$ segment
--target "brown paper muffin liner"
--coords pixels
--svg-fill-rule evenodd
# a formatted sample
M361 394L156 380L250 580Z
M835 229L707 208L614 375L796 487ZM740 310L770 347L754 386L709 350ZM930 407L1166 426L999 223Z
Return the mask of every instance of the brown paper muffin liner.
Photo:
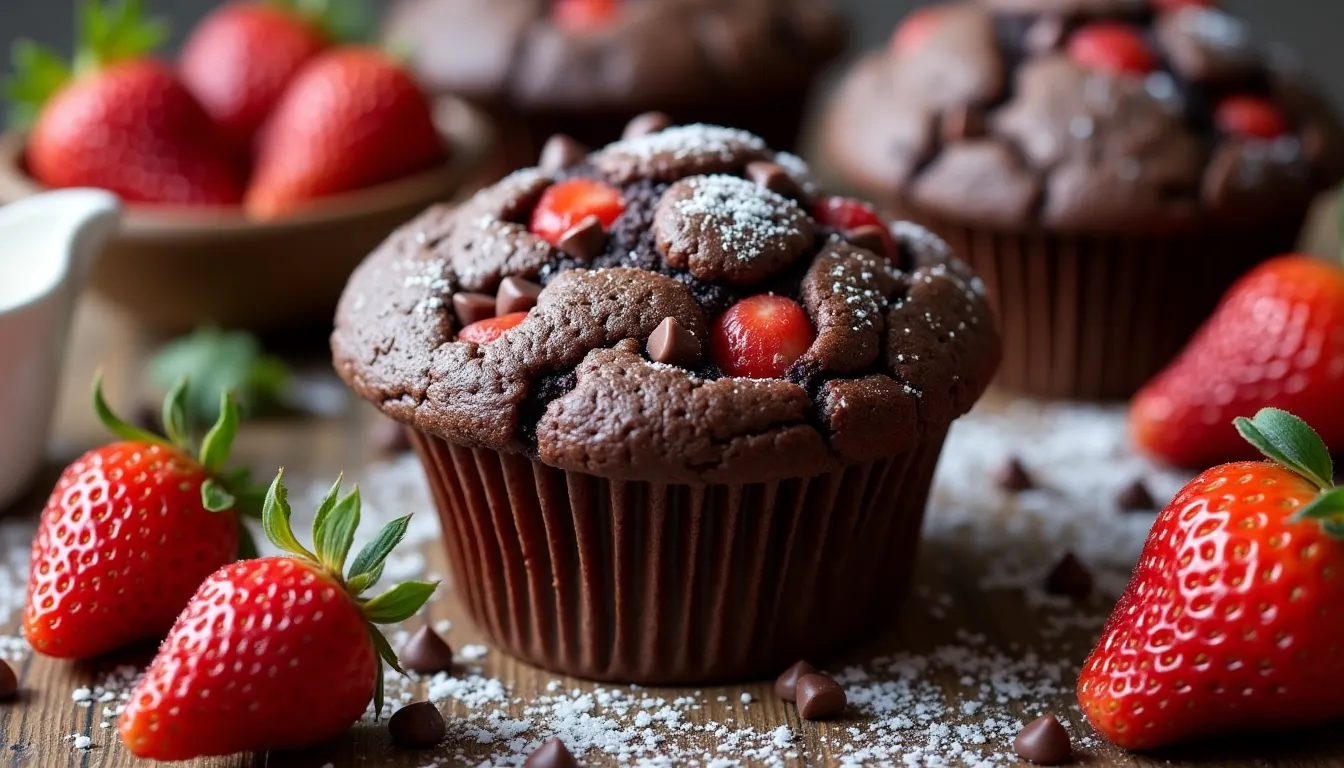
M813 477L740 485L679 485L617 481L549 467L524 456L456 445L411 429L439 511L456 589L479 628L508 653L547 670L585 678L646 684L694 684L772 677L800 658L820 661L853 647L897 615L912 574L926 500L944 434L906 454Z
M937 232L984 280L990 300L999 317L1005 350L996 385L1039 397L1103 400L1126 399L1174 358L1237 278L1267 258L1293 250L1306 213L1245 231L1204 232L1181 235L1123 235L1079 236L1067 234L1000 232L974 228L918 214L907 216Z

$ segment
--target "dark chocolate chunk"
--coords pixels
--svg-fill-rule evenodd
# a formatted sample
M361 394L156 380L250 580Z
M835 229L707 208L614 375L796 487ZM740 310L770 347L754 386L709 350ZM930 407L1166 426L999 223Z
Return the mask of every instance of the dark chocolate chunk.
M1138 512L1155 510L1158 505L1141 479L1135 479L1118 494L1116 501L1118 507L1123 511Z
M941 132L944 142L951 143L969 139L982 137L986 130L986 120L984 112L974 105L956 105L949 108L941 115Z
M775 681L774 690L777 696L783 700L791 702L796 701L796 689L799 679L803 676L817 672L814 667L804 660L800 660L783 672Z
M995 482L1001 488L1008 491L1016 492L1030 489L1035 486L1035 482L1017 457L1010 457L1007 462L995 473Z
M702 352L700 340L691 332L684 328L674 317L667 317L653 332L648 340L647 351L653 362L685 366L699 361Z
M1093 575L1080 560L1070 552L1066 552L1047 576L1045 586L1047 592L1052 595L1065 596L1075 599L1083 599L1091 594L1093 587Z
M863 225L845 232L845 239L851 244L880 256L888 256L887 249L887 244L890 240L890 235L882 227L875 225Z
M18 684L17 675L9 664L0 659L0 701L4 701L15 697L18 691Z
M777 193L786 197L798 199L803 196L803 191L795 179L778 164L764 161L753 161L746 166L746 174L748 179L759 186Z
M631 119L625 128L622 135L622 139L631 139L662 131L672 125L672 120L667 114L655 111L642 113Z
M559 738L549 738L528 756L523 764L523 768L579 768L579 763Z
M443 740L446 732L445 721L434 702L422 701L410 704L395 712L388 722L388 730L393 744L399 747L421 749L435 746Z
M582 262L587 262L602 254L607 244L607 234L598 218L590 215L573 226L562 235L557 244L562 252Z
M404 668L421 673L433 673L451 670L453 663L453 651L447 642L427 624L410 636L398 650L398 656Z
M412 447L405 426L396 420L383 416L379 416L369 429L367 441L370 449L376 454L388 456L408 452Z
M501 282L495 301L495 311L498 316L529 310L535 306L542 289L540 285L524 279L513 277L508 277Z
M452 300L455 314L461 326L463 327L495 316L495 298L486 294L471 292L461 292L453 295Z
M797 711L804 720L823 720L836 718L843 714L847 703L847 698L843 687L829 676L817 673L811 673L801 676L797 682L796 691Z
M542 150L538 164L540 170L551 173L571 167L581 162L588 155L588 150L581 144L568 136L561 134L555 134L548 139Z
M1015 738L1013 744L1016 754L1023 759L1035 764L1044 765L1056 765L1068 761L1072 754L1071 740L1068 732L1053 714L1046 714L1026 725Z

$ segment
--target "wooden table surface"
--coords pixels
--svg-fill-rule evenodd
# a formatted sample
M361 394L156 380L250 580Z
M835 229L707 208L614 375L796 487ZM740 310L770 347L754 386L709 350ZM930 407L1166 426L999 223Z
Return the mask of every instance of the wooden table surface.
M573 679L558 679L491 650L481 659L465 660L458 675L471 681L464 692L443 679L436 686L450 725L448 738L439 749L411 753L390 747L384 727L365 721L333 745L301 753L240 755L201 761L192 765L414 766L520 762L528 743L545 736L550 725L582 721L566 702L577 703L621 726L607 741L633 738L628 758L669 753L666 765L809 765L882 763L865 745L882 744L897 765L907 753L912 765L1012 765L1010 742L1016 723L1050 709L1069 721L1084 764L1318 766L1344 764L1344 737L1326 730L1271 740L1241 740L1150 758L1131 757L1101 744L1081 719L1072 699L1071 683L1109 605L1104 598L1079 607L1032 600L1032 590L1012 587L1014 576L993 572L1005 562L1048 564L1049 544L1009 525L1003 541L969 543L951 524L930 535L923 552L916 589L891 632L845 659L828 661L828 670L844 671L854 705L843 721L810 724L772 695L768 682L691 690L638 690L604 685L595 708L582 694L595 686ZM18 702L0 705L0 763L15 766L120 766L137 764L115 740L115 718L103 715L104 702L82 705L72 698L83 687L96 699L104 682L126 664L144 663L141 655L79 665L48 660L16 647L17 615L6 617L0 606L0 636L7 636L23 690ZM364 435L375 414L364 405L351 402L341 418L277 421L246 425L234 455L264 472L283 462L293 483L329 481L342 468L354 479L396 475L388 469L374 472ZM85 394L92 369L105 366L110 399L123 409L140 397L140 365L149 344L86 303L79 317L51 451L64 458L95 444L101 434L89 416ZM455 649L482 642L447 586L433 605L433 619L453 622L448 637ZM40 488L0 527L0 544L30 527L45 495ZM616 764L620 749L606 745L581 756L586 765ZM428 572L446 573L440 548L430 541L424 547ZM472 698L497 678L506 693L485 704ZM430 685L425 681L395 684L418 699ZM517 742L510 742L504 718L516 719ZM92 749L75 748L75 735L90 737ZM650 736L663 742L642 752L638 745ZM998 505L1010 516L1014 505L1009 499ZM1122 566L1109 575L1110 583L1122 578ZM414 478L404 464L398 475Z

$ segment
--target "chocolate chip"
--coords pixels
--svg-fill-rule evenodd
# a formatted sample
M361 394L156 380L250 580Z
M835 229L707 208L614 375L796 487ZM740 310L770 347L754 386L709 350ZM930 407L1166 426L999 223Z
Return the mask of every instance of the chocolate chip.
M672 125L672 120L666 113L652 111L640 114L630 120L623 132L622 139L628 139L637 138L645 135L662 131Z
M579 764L561 740L557 738L549 738L528 756L523 764L523 768L578 768Z
M424 625L407 639L396 652L404 668L421 673L433 673L451 670L453 663L453 651L447 642L428 625Z
M844 689L831 677L817 673L810 673L802 676L797 680L796 691L797 710L800 716L807 720L819 720L832 719L840 716L846 708L847 700Z
M1066 552L1047 576L1045 586L1047 592L1052 595L1065 596L1075 599L1087 598L1093 591L1093 576L1082 562L1070 552Z
M486 294L470 292L461 292L453 295L452 300L455 314L461 326L463 327L495 316L495 298Z
M775 681L774 690L777 696L783 700L791 702L796 701L796 686L800 677L817 672L814 667L804 660L800 660L783 672Z
M568 136L561 134L555 134L548 139L542 150L538 164L540 170L551 173L571 167L581 162L588 155L588 150L581 144Z
M753 161L746 166L747 178L760 187L768 189L786 197L797 199L803 196L803 191L797 182L779 164L763 161Z
M647 350L650 358L655 362L673 365L688 365L699 361L702 352L700 340L691 332L684 328L674 317L667 317L657 327L648 339Z
M498 316L529 310L536 305L542 286L533 282L514 277L508 277L503 280L499 287L495 301L495 311Z
M0 701L8 700L16 696L18 689L18 684L17 675L9 664L0 659Z
M374 453L387 456L403 453L411 450L412 446L405 426L396 420L381 415L370 428L368 435L368 446Z
M388 723L389 734L394 745L400 747L420 749L432 747L441 742L446 732L445 722L436 705L431 702L423 701L409 704L393 714Z
M1121 510L1130 512L1151 511L1156 509L1158 505L1141 479L1135 479L1118 494L1116 501L1117 505Z
M1068 761L1072 754L1071 740L1068 732L1053 714L1046 714L1026 725L1015 738L1013 744L1016 754L1023 759L1038 765L1055 765Z
M580 261L587 262L602 254L607 244L607 234L600 221L596 216L591 215L586 217L563 234L557 244L562 252Z
M1061 17L1047 14L1041 16L1030 26L1025 34L1024 41L1026 48L1033 53L1044 53L1056 49L1063 41L1066 29L1064 21Z
M982 137L986 130L986 119L983 111L972 105L960 105L951 107L944 112L941 119L941 132L944 142L952 143L964 140Z
M1006 463L995 473L995 482L999 487L1007 491L1016 492L1030 489L1034 487L1035 483L1017 457L1010 457Z
M879 256L886 256L890 235L884 231L882 227L875 225L863 225L845 232L845 239L854 246L867 250Z

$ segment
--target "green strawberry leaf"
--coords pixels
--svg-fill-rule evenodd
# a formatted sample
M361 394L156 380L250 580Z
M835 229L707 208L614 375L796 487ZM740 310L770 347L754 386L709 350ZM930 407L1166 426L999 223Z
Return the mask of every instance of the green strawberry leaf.
M219 415L216 422L203 439L200 454L200 462L211 473L219 472L227 462L237 432L239 421L238 408L229 394L225 392L220 395Z
M105 4L99 0L86 0L78 9L76 72L91 71L117 62L143 57L160 47L168 37L169 28L162 19L145 17L141 0L122 0Z
M377 665L377 676L374 696L375 720L380 718L385 696L383 661L400 674L405 674L395 653L387 639L374 625L370 624L367 629L377 653L381 660Z
M411 519L410 515L390 521L358 554L350 569L349 578L353 578L376 571L381 574L383 564L390 553L404 538Z
M313 528L315 544L320 537L319 533L327 524L327 519L336 505L339 498L340 487L343 481L343 471L319 504L314 520Z
M384 563L380 563L372 569L354 576L347 580L347 587L351 594L357 596L361 595L376 584L380 579L382 575L384 567Z
M230 510L237 504L237 498L221 484L213 479L207 479L202 483L201 488L202 505L207 511L216 513Z
M72 75L69 65L53 50L29 40L24 39L14 42L11 53L14 74L5 83L5 92L10 102L9 120L12 128L19 131L26 130L34 124L43 106L68 83Z
M439 582L418 582L413 581L402 583L367 602L363 606L363 611L367 620L376 624L395 624L414 616L425 604L437 588Z
M190 434L185 404L185 399L187 395L188 383L186 378L181 378L169 392L164 401L162 408L162 423L169 439L175 446L187 451L191 451Z
M345 562L353 542L354 535L360 521L360 512L361 500L357 485L351 493L339 501L322 521L321 526L315 525L314 536L314 545L318 557L328 570L339 578L344 571Z
M283 468L281 468L268 490L263 504L262 515L263 528L269 541L282 550L315 562L317 558L299 542L293 532L290 521L292 513L287 497L287 491L283 484Z
M99 371L95 373L92 391L94 410L99 420L110 433L123 440L171 447L170 443L163 438L126 422L117 416L107 404L102 391L102 373Z
M222 392L230 392L244 415L254 417L277 411L290 377L289 368L279 359L266 355L257 339L246 332L227 332L214 328L206 327L167 343L155 355L149 365L151 377L157 386L164 389L183 376L190 379L193 387L186 406L192 423L209 424L218 418Z
M271 0L272 4L295 12L319 27L329 40L342 43L368 42L376 36L377 26L377 11L368 0Z
M1324 491L1333 488L1333 465L1328 449L1314 430L1299 418L1287 412L1271 408L1266 408L1259 411L1253 419L1237 418L1234 423L1239 433L1269 459L1300 475Z

